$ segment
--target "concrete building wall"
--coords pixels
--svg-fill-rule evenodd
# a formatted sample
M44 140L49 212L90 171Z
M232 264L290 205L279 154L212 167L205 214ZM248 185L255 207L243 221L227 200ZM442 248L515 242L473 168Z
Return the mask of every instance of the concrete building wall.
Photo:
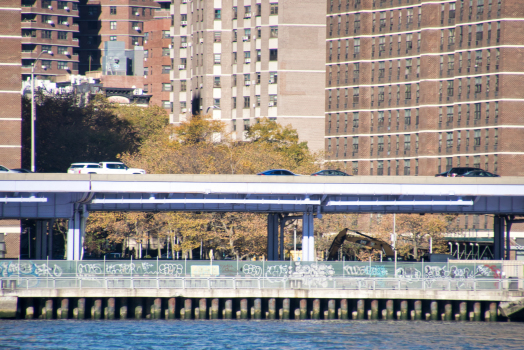
M322 53L325 42L325 4L317 1L272 1L264 0L189 2L177 0L172 7L173 23L173 70L171 78L173 83L171 122L178 123L196 112L212 114L213 118L227 121L237 140L244 140L244 130L258 118L268 117L284 124L291 124L298 130L301 141L308 141L310 148L317 150L323 148L323 119L324 103L322 99L325 70L325 60Z

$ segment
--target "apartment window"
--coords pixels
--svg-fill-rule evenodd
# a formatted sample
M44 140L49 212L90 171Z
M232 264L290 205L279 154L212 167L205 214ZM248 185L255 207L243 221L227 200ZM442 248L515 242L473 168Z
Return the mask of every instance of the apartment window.
M232 107L234 110L237 106L236 101L236 97L232 97Z
M171 83L162 83L162 91L172 91L172 87Z
M60 61L58 61L57 64L57 68L63 70L67 70L69 69L68 64L68 62Z
M140 41L141 37L136 36L132 36L131 39L133 45L138 46L140 45Z
M353 161L352 164L352 175L358 175L358 161Z
M411 84L407 84L405 87L405 99L407 100L411 99Z
M277 61L278 59L278 49L270 49L269 52L269 60L272 61Z
M475 131L474 129L474 145L476 146L480 146L481 142L481 131L480 129L476 129Z
M359 89L360 88L357 87L353 88L353 103L359 103Z
M117 13L117 7L115 6L110 6L110 14L112 15L116 15Z
M476 43L478 44L482 42L483 38L483 24L477 24L476 27Z
M186 86L187 86L186 80L181 80L180 83L180 90L181 92L185 92L187 88Z
M405 151L409 151L410 150L411 142L410 144L411 139L411 135L410 134L406 134L405 136L404 134L404 149Z
M115 21L110 21L110 30L116 30L117 28L117 22Z
M149 67L144 67L144 76L148 76L149 74Z
M251 6L244 6L244 18L250 18L251 16Z
M404 111L405 120L405 124L406 126L411 125L411 111L412 110L408 109Z
M220 109L220 98L214 98L213 101L213 108L218 109Z
M412 34L407 34L406 37L406 50L411 50L412 48Z
M169 65L166 65L162 66L162 74L169 74L171 67Z
M352 148L353 152L358 152L359 146L359 138L357 137L353 137L352 140Z
M269 95L269 106L272 107L276 107L277 105L277 95Z
M246 41L251 39L251 29L247 28L248 29L244 29L244 35L243 40Z
M214 12L214 19L216 20L220 20L221 18L221 9L215 9Z
M260 62L261 60L261 50L259 49L256 50L257 62Z
M41 33L41 38L44 39L51 39L52 37L52 31L46 30L42 30Z
M448 29L448 45L454 45L455 41L455 29Z
M214 78L213 87L216 88L220 88L221 86L221 78L219 76L215 76Z
M168 30L163 30L162 33L162 37L163 39L167 39L171 38L170 33L170 31Z
M32 30L22 29L22 37L35 37L37 36L36 31L37 30ZM43 36L42 37L43 39Z
M270 38L278 38L278 26L271 26L270 29Z
M405 75L408 76L411 74L412 70L412 59L406 59L405 68Z
M110 36L110 41L117 41L117 36ZM143 57L148 58L146 56Z
M260 107L261 100L261 96L259 95L257 95L255 96L256 100L256 107Z
M51 69L52 67L52 62L54 61L46 60L41 60L42 68L45 69Z
M217 65L221 63L221 54L214 54L214 64ZM235 58L235 62L236 64L236 60Z
M358 56L360 52L360 39L354 39L354 56L355 58L357 54Z
M170 54L170 49L168 48L162 48L162 56L169 56Z
M57 54L62 55L66 55L70 54L67 47L62 46L58 46L57 49ZM42 46L42 51L52 51L52 47L50 46L46 46L44 50L44 46Z
M404 160L404 175L410 175L410 160Z
M244 84L245 86L249 86L251 82L250 79L250 74L244 74Z
M447 82L447 95L451 97L452 95L453 97L454 91L454 81L452 80L448 81Z
M171 105L170 101L168 101L164 100L163 102L162 100L162 107L165 109L171 109Z
M353 128L358 128L359 126L359 112L353 112Z
M359 15L358 13L354 15L354 33L358 33L356 32L360 31L360 13Z
M278 15L278 3L271 3L270 6L270 15Z
M214 31L214 42L218 43L221 42L221 33L220 31L216 31L215 33Z
M244 96L244 104L243 108L250 108L250 97L248 96Z
M482 90L482 78L480 77L475 77L475 93L480 93Z
M270 72L269 81L270 84L276 84L278 80L278 77L277 72Z
M238 11L237 6L234 6L233 8L233 12L232 19L234 20L238 18Z
M261 16L261 4L256 4L256 16Z
M481 119L481 104L479 103L475 103L474 106L475 111L474 112L474 119L479 120Z
M233 31L233 35L232 40L233 42L237 42L237 29L234 29Z

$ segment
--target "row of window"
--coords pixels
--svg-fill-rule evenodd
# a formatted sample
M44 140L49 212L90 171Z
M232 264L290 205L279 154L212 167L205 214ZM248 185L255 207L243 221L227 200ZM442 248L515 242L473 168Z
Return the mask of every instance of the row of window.
M78 10L78 3L74 2L70 3L66 1L56 1L56 8L60 10L74 10L74 11ZM53 8L53 5L52 0L41 0L42 9L43 8ZM34 6L35 0L22 0L22 6L26 5L33 6Z
M253 108L261 107L261 95L256 95L253 102L253 106L251 103L251 96L242 96L243 105L239 105L238 108L248 109ZM277 107L277 94L270 94L269 97L268 107ZM221 109L221 98L213 98L213 109ZM184 114L187 110L187 105L186 101L180 101L180 112ZM237 97L232 97L231 104L231 109L237 109Z
M134 21L136 22L121 22L121 24L123 24L126 29L131 23L131 26L134 30L139 31L143 30L142 29L142 22L138 22ZM117 26L118 22L116 21L110 21L110 30L117 30ZM89 23L93 23L96 25L98 25L98 23L96 22L91 22Z
M136 17L139 16L146 16L149 12L149 16L154 16L154 8L138 7L130 7L132 8L121 6L120 10L126 13L130 13L127 11L131 10L131 14ZM87 12L88 16L98 16L100 13L101 6L87 6ZM116 15L118 10L118 6L109 6L110 15Z
M61 25L65 25L67 26L71 24L69 17L65 16L57 16L55 21L53 17L55 16L47 15L40 15L41 23L45 23L53 25L56 24ZM33 14L23 14L22 17L22 23L26 22L30 22L34 23L37 22L35 18L38 17Z
M43 69L53 69L54 65L54 61L56 64L57 69L64 70L78 70L78 63L74 62L58 61L45 60L41 60L40 62Z
M170 56L170 49L169 47L165 47L161 49L161 56ZM144 58L153 58L153 49L149 50L144 50Z
M262 27L256 27L254 31L254 36L252 37L252 31L249 27L242 30L243 31L242 40L244 41L248 41L252 39L260 39L262 36ZM270 38L278 38L278 26L270 26L269 29ZM213 40L216 44L222 42L222 31L215 31L213 34ZM204 38L204 32L195 32L195 42L202 42ZM181 48L187 48L187 36L181 36L180 38ZM238 30L234 29L232 32L232 42L237 42L238 38ZM145 32L147 41L148 36Z
M195 66L204 65L204 59L209 55L199 54L195 54ZM269 61L278 61L278 49L269 49ZM251 51L244 51L243 64L251 64ZM214 65L221 65L221 54L216 53L213 54L214 62L213 60ZM180 63L178 69L181 70L185 70L187 66L187 58L180 58ZM256 50L256 56L257 62L260 62L262 58L262 54L261 50ZM237 52L232 52L232 64L237 64Z
M56 38L60 40L67 40L69 36L69 32L62 31L40 30L41 38L44 39L53 39L54 36L53 33L56 33ZM37 37L37 30L31 29L22 29L22 36L25 37Z
M243 7L243 13L241 14L244 19L248 19L252 17L253 13L252 12L252 6L248 5ZM270 15L278 15L278 3L270 3ZM222 20L222 9L214 9L214 20ZM262 15L262 8L261 4L256 4L254 8L254 12L257 17ZM197 21L203 21L204 16L203 9L197 9ZM238 18L238 7L234 6L232 9L232 18L233 20Z

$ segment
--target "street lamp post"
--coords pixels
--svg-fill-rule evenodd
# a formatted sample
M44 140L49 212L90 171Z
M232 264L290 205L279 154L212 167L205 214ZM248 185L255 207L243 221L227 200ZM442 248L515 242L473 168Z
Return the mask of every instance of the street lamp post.
M34 70L38 61L42 54L46 53L50 55L54 55L52 51L41 51L34 62L31 69L31 171L34 172L36 171L35 152L35 127L36 113L34 99Z

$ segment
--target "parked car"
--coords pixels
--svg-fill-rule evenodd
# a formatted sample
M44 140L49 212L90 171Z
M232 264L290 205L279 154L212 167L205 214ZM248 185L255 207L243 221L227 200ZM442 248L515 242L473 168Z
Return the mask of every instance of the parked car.
M458 176L463 177L500 177L500 175L495 174L482 170L474 170Z
M338 170L337 170L322 170L315 173L311 174L311 176L352 176L346 173Z
M72 163L69 168L68 167L67 173L74 174L79 174L81 169L89 169L98 168L98 163Z
M11 169L11 171L18 173L34 173L31 171L26 169L20 168L14 168L16 169Z
M89 165L81 168L74 169L74 174L146 174L146 170L135 168L131 168L127 167L124 163L120 162L101 162L96 164L96 167L92 165L96 163L85 163ZM74 163L73 165L78 163Z
M276 175L293 176L297 176L297 174L295 174L292 172L288 170L282 169L272 169L262 172L261 172L256 175Z
M5 167L0 165L0 173L16 173L16 172L9 169Z
M439 174L436 174L435 177L454 177L459 176L471 171L478 170L482 170L482 169L471 167L455 167Z

